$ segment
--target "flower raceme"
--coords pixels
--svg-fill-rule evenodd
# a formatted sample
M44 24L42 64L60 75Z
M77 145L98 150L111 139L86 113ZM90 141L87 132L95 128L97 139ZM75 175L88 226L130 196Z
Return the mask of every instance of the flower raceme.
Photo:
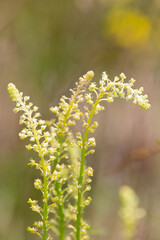
M113 102L114 98L118 97L133 101L133 103L146 110L150 108L148 96L142 94L144 88L136 89L132 89L136 80L132 79L128 82L125 82L126 77L123 73L118 77L116 76L112 82L104 71L98 84L92 81L94 75L93 71L89 71L75 84L75 88L71 90L71 97L62 96L57 106L49 108L56 117L52 120L48 121L40 119L40 114L37 107L30 102L28 96L23 96L23 93L18 91L14 84L10 83L8 86L8 91L12 101L16 101L15 114L21 110L20 123L25 126L19 134L21 139L29 138L30 143L25 147L29 150L33 150L39 155L39 160L35 160L31 159L29 165L34 166L41 171L41 179L35 179L34 184L35 188L42 192L42 199L41 208L38 204L38 201L29 199L31 209L39 214L41 219L33 224L33 228L28 227L28 230L36 234L43 240L52 240L56 234L60 240L69 239L75 239L77 240L90 239L88 230L89 226L83 218L84 208L88 206L91 200L87 193L91 188L90 184L93 171L92 167L87 167L86 160L88 154L93 154L96 143L95 137L89 136L94 132L98 126L98 122L93 120L94 116L105 109L103 102L105 101L109 103ZM78 132L74 134L71 129L74 124L75 126L77 121L81 121L83 128L82 133Z

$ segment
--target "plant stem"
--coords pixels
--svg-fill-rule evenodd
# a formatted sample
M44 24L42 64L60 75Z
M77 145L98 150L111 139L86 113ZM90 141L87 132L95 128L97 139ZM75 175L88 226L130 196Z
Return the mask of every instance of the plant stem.
M83 182L84 168L85 164L86 148L85 144L86 144L88 137L90 127L93 116L100 99L102 98L103 94L101 93L98 97L95 103L92 108L92 109L89 115L88 122L87 121L88 126L85 129L84 135L82 143L81 156L81 161L79 177L78 182L78 193L77 210L77 214L76 231L76 240L81 240L81 225L82 213L82 209L81 202L82 202Z
M65 227L64 218L64 212L63 207L64 209L63 197L60 184L57 180L55 183L56 185L56 189L58 196L60 200L58 205L59 213L59 240L63 240L64 238ZM56 157L54 163L52 167L52 172L54 172L54 170L55 170L58 163L61 152L61 147L58 148L57 149ZM61 146L63 141L63 136L59 136L59 145Z
M59 204L59 213L60 217L59 230L59 240L63 240L64 238L64 226L65 228L64 222L64 218L63 207L63 203Z
M48 191L47 186L47 178L45 172L43 176L44 184L44 191L43 200L44 204L43 205L43 240L47 240L47 224L46 226L47 220L47 214L48 216L47 209L48 209L47 198Z
M43 240L47 240L47 225L48 209L48 205L47 201L48 197L48 188L47 181L46 170L45 161L44 157L41 157L41 163L43 171L43 182L44 186L43 199ZM37 145L39 149L39 150L41 154L41 147L39 142L40 141L36 139Z
M78 195L77 210L77 222L76 235L76 239L79 240L80 240L81 230L81 219L82 211L81 204L82 194L82 190L83 174L84 170L85 156L86 151L84 147L82 148L81 157L81 162L80 173L78 183Z
M39 155L41 159L41 164L43 172L43 182L44 186L43 199L43 240L47 240L47 225L48 209L48 202L47 204L48 196L48 188L46 172L45 160L43 156L42 158L42 154L41 145L39 139L37 136L36 130L30 114L28 114L32 127L32 131L33 131L38 148L39 152Z
M56 182L56 189L58 194L59 200L58 208L59 210L59 219L60 217L59 224L59 240L63 240L64 238L64 230L65 226L64 221L64 215L63 208L64 206L63 197L60 184L59 182Z

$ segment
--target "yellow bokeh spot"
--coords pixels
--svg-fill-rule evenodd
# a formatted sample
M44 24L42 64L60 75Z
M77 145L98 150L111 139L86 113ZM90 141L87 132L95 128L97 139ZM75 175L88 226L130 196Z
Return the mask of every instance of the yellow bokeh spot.
M145 46L147 44L150 37L151 29L151 25L150 21L148 17L142 13L136 10L124 9L112 9L107 17L106 32L107 35L108 33L116 40L117 44L123 47L127 47L127 48L140 46L140 48L143 44Z

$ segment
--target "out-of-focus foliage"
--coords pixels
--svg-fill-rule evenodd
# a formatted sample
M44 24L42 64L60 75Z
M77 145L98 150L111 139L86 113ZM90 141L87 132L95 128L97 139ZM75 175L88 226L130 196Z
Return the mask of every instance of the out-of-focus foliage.
M121 207L119 211L119 215L123 222L124 226L124 230L126 238L127 239L133 239L136 233L136 228L139 221L141 219L146 215L146 213L144 209L138 207L139 205L139 199L138 197L132 188L128 186L122 186L120 189L119 193L121 201Z

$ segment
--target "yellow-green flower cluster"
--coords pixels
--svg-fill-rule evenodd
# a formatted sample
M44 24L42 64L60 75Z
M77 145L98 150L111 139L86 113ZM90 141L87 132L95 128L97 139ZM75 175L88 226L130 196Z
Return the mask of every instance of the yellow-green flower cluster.
M76 88L72 90L71 88L70 90L72 94L70 98L65 97L67 96L62 96L62 98L61 98L58 106L52 107L50 108L51 112L55 113L57 117L57 122L56 126L57 128L58 134L65 134L69 131L69 127L76 124L75 120L80 120L80 118L82 114L79 108L79 104L84 101L84 96L85 88L88 86L92 79L94 75L95 74L91 71L86 74L83 77L79 78L79 82L76 83Z
M37 112L38 108L39 107L33 106L33 103L29 102L28 104L29 97L23 97L23 93L19 92L15 86L14 84L9 84L8 87L8 91L13 101L16 101L16 107L13 111L17 113L17 112L22 111L23 113L20 117L20 124L25 124L26 126L19 134L19 135L22 140L26 138L29 138L31 143L26 146L27 149L30 150L32 149L38 153L40 157L44 157L45 155L49 155L54 153L55 152L55 148L54 148L50 145L50 141L52 140L50 132L45 130L47 126L44 120L39 119L41 113Z
M133 100L133 103L136 104L142 108L146 110L150 108L150 106L147 95L143 95L143 87L142 87L139 89L135 89L131 88L134 86L135 81L133 78L127 83L125 83L126 76L122 73L121 73L119 77L116 76L113 81L111 81L105 71L104 73L103 71L102 78L99 83L99 87L98 88L97 84L92 82L89 87L89 91L91 92L95 92L96 96L99 96L100 92L102 96L102 93L104 97L106 98L101 100L105 100L108 102L113 102L114 100L114 98L119 97L124 98L127 100ZM103 110L102 107L101 108L98 104L97 110ZM93 97L90 93L89 95L91 99Z

